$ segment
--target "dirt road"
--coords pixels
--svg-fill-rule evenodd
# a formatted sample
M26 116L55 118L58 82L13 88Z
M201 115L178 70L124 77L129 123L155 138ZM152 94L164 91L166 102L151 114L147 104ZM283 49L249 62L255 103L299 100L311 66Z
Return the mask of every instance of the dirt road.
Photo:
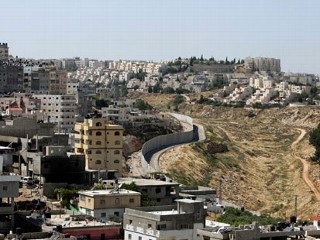
M303 165L303 178L306 183L310 188L315 195L316 198L319 202L320 198L320 193L316 187L315 186L313 182L309 177L309 172L310 166L309 162L305 159L302 158L297 155L296 148L297 144L303 139L306 134L306 130L298 128L297 128L301 133L297 139L293 142L291 146L292 152L292 156L300 160Z

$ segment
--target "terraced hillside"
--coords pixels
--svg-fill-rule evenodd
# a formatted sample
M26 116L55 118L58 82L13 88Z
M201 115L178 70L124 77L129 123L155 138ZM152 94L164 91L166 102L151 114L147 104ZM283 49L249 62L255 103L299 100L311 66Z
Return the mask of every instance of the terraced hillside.
M162 170L180 182L191 184L207 185L216 188L220 179L222 179L222 198L239 205L243 205L249 209L284 217L288 217L294 213L294 196L298 194L298 215L302 218L309 218L318 214L320 205L314 192L303 177L303 169L302 160L308 159L314 150L308 143L308 132L320 122L320 109L313 107L258 110L224 107L217 107L195 104L184 103L179 106L179 112L193 117L195 121L203 125L206 129L207 141L174 148L161 156L161 166ZM320 190L320 166L311 163L309 170L306 174L316 190ZM224 153L209 154L207 147L209 142L225 143L229 150ZM165 107L173 97L166 95L165 100L150 95L146 97L149 103L157 105L158 100ZM190 96L191 100L198 96ZM303 136L303 131L307 132Z

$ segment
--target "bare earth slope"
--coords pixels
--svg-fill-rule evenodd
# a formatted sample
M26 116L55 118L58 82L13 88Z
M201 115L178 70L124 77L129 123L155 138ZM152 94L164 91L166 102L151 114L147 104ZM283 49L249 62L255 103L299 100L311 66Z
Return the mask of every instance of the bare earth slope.
M206 128L207 140L203 143L192 144L175 148L162 155L161 160L161 166L162 170L178 180L185 183L207 185L217 188L217 181L222 178L222 198L239 205L243 205L249 209L284 217L288 217L294 213L294 195L298 195L298 212L300 217L308 218L317 214L320 187L319 180L319 166L306 161L314 149L308 143L308 131L318 125L320 118L320 109L314 108L290 108L282 109L250 110L235 108L228 108L199 105L186 105L180 106L180 112L191 116ZM229 152L212 155L208 153L206 147L209 141L221 142L227 144ZM247 117L250 112L254 113L255 117Z

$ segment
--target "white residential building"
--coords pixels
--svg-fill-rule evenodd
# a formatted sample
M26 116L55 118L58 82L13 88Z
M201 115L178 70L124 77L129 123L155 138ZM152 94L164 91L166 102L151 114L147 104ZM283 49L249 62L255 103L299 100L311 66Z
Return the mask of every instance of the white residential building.
M40 108L43 115L43 120L46 122L56 123L55 132L69 132L74 129L76 110L76 100L74 96L70 95L34 95L34 98L41 100L41 106Z
M205 216L204 203L201 201L186 199L180 199L176 201L178 205L166 206L137 208L135 209L126 208L124 216L123 226L124 230L124 239L127 240L198 240L202 239L197 233L197 229L202 229L205 225Z

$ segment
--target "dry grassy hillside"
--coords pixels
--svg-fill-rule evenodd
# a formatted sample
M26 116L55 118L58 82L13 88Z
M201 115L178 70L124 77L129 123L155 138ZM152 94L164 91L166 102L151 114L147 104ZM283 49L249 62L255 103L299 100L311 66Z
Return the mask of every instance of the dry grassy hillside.
M222 178L223 189L222 193L224 199L237 204L245 206L250 209L272 214L283 217L287 217L293 214L294 204L294 195L298 194L299 215L304 218L316 214L318 205L313 193L302 178L302 171L303 167L300 160L293 156L291 146L300 134L299 128L309 130L318 124L320 117L320 110L313 108L294 108L259 110L250 110L235 108L228 108L197 105L185 105L180 107L180 111L193 117L195 121L205 125L207 140L203 143L192 144L174 149L163 155L161 161L163 170L178 180L186 183L208 185L216 188L218 180ZM297 154L306 159L313 153L313 149L308 143L308 135L297 144ZM208 154L206 146L211 141L225 143L228 147L229 151L225 153ZM320 173L318 165L314 165L309 174L317 184L318 189L320 189Z

